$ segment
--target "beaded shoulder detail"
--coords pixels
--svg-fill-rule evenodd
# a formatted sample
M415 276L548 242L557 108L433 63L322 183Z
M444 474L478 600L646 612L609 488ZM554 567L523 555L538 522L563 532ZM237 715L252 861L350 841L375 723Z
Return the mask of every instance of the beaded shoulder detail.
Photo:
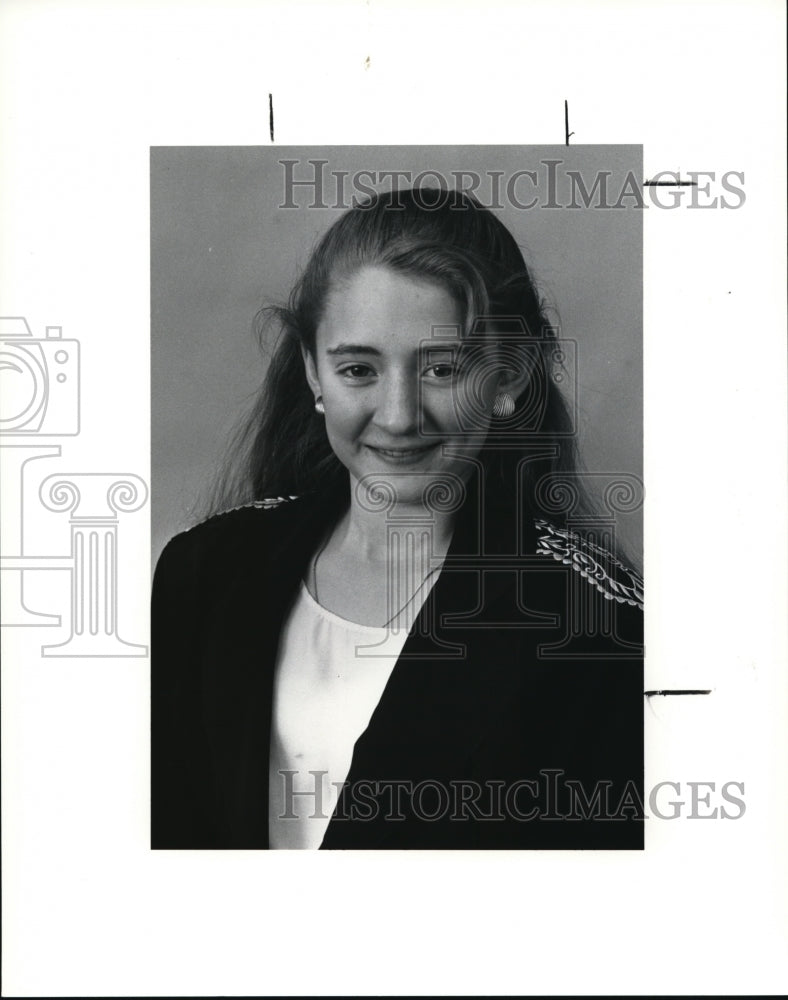
M266 510L273 509L294 500L298 499L298 495L290 495L262 499L239 505L233 508L218 512L210 517L206 521L198 522L202 524L206 523L243 509L253 509ZM191 530L199 524L185 530Z
M252 507L258 509L271 509L299 498L297 495L290 495L272 498L268 498L257 500L242 506L245 507ZM237 510L242 508L233 508Z
M600 592L606 599L643 608L643 579L637 572L623 564L608 550L584 538L579 534L556 526L542 519L536 519L537 537L536 553L551 557L576 571Z

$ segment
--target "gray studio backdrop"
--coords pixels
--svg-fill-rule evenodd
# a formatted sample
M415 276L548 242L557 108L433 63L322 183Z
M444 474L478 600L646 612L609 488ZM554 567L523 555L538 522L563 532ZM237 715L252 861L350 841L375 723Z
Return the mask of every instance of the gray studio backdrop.
M481 147L270 147L156 147L151 150L152 519L153 561L169 537L194 522L229 435L260 384L267 361L252 335L252 319L262 304L284 301L312 246L343 209L339 206L366 187L408 186L406 178L380 178L383 171L437 172L419 179L420 186L455 185L458 170L468 172L462 183L467 189L478 178L477 198L497 212L519 242L543 295L554 308L562 336L578 342L576 375L581 449L587 470L642 475L642 211L629 191L634 180L642 181L642 146ZM618 516L618 533L636 562L643 546L641 511ZM313 181L322 178L322 193L312 184L288 187L288 179ZM592 189L602 175L605 188ZM329 161L318 168L310 160Z

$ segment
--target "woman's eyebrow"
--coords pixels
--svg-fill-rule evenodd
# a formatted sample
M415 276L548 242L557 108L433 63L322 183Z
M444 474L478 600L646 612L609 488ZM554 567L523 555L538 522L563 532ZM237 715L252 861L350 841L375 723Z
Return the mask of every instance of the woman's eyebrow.
M351 344L345 343L341 343L336 346L327 349L326 353L330 355L344 355L348 354L359 355L369 355L380 356L381 352L376 348L366 345Z
M378 349L370 345L343 343L326 349L326 353L331 356L344 355L368 355L380 357L383 353ZM413 353L423 356L449 355L454 356L459 351L459 345L434 343L435 341L425 339L424 343Z

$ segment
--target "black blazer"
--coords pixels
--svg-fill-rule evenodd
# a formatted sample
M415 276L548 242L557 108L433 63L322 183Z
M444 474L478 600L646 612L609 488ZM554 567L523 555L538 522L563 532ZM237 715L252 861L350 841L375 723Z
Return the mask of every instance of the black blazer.
M588 541L471 491L460 513L443 570L413 626L368 727L355 744L349 776L323 840L322 848L643 848L643 698L641 584L638 577ZM152 616L152 847L162 849L264 849L268 847L268 761L274 668L281 629L318 540L346 502L337 492L261 502L221 514L172 539L161 554L154 580Z

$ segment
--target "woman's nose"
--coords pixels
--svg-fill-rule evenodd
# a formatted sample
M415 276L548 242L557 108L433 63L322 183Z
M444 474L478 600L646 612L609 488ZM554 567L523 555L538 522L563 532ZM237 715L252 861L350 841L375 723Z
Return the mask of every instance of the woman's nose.
M390 434L394 435L413 434L419 430L419 387L417 379L403 375L388 380L379 399L376 414L376 423Z

